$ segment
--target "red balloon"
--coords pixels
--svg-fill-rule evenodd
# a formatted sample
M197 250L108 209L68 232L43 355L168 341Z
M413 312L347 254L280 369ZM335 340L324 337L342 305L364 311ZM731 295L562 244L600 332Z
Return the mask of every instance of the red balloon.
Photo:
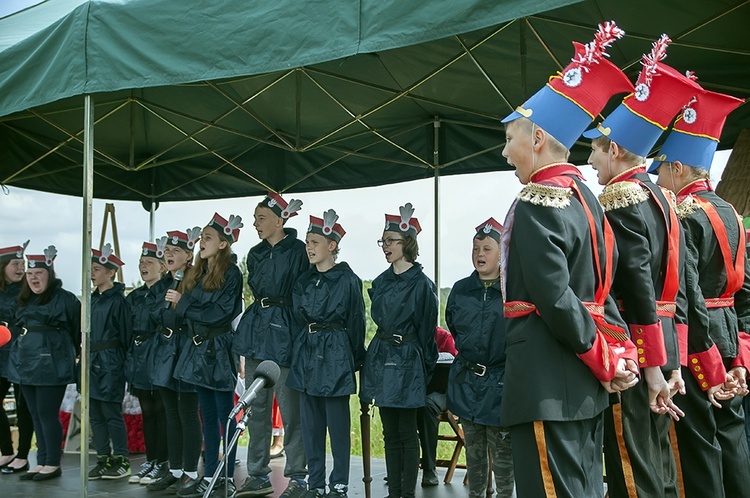
M11 338L11 334L9 328L3 325L0 325L0 347L3 346L9 342Z

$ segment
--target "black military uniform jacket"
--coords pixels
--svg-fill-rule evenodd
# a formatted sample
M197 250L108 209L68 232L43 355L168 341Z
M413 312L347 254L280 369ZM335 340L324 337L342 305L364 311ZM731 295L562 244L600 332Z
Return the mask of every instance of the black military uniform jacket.
M283 367L289 367L291 362L293 333L292 328L292 291L297 278L310 267L304 243L297 239L297 230L290 228L283 228L287 236L274 246L264 240L249 250L246 262L248 273L248 284L255 300L245 311L235 334L234 352L254 360L272 360Z
M189 335L189 339L181 351L175 367L175 377L183 382L219 391L233 391L237 380L237 370L232 351L233 330L231 326L232 320L242 312L242 273L235 264L230 264L225 273L223 287L211 292L202 289L202 276L195 288L183 294L174 311L168 310L167 313L175 313L180 321L186 323Z
M572 164L547 166L535 172L531 183L522 190L506 218L501 243L506 305L506 366L504 400L501 409L502 426L545 420L554 421L583 420L597 416L609 405L608 394L598 379L612 379L617 358L604 333L617 335L622 346L633 352L614 301L608 294L608 288L597 284L606 281L608 264L616 265L616 247L605 247L606 220L597 199L582 182L581 174ZM592 224L595 230L596 252L592 251ZM576 189L588 207L591 220L579 198ZM598 295L601 305L593 304ZM598 257L599 267L595 265L595 253Z
M447 391L447 407L454 414L473 423L496 427L500 426L500 410L503 394L506 356L505 349L505 318L503 312L503 301L499 279L487 287L475 270L470 276L459 281L454 285L448 298L445 314L447 326L454 337L458 356L451 366Z
M677 335L675 324L676 298L680 283L680 225L672 206L659 187L653 184L643 165L630 169L612 179L604 189L599 199L614 233L619 255L612 291L620 306L622 317L628 325L632 339L637 347L639 367L661 367L665 370L677 370L680 366ZM665 284L668 295L664 296Z
M390 267L375 279L369 292L371 299L371 316L378 329L367 350L361 378L360 399L368 403L373 401L377 407L414 408L425 406L427 385L431 378L438 356L435 332L437 321L437 297L434 283L425 276L419 263L415 262L412 267L397 276Z
M747 259L741 242L744 237L737 214L733 207L714 193L707 180L699 180L684 187L678 194L678 210L686 235L686 244L690 259L694 262L697 273L698 282L708 314L708 334L693 334L693 325L690 321L691 333L689 343L689 367L703 389L722 383L726 370L740 354L738 330L747 331L750 320L747 303L750 292L750 283L745 276L748 272ZM739 318L735 308L736 302L741 313ZM731 272L735 277L731 283L728 278ZM717 231L711 221L712 216L717 226Z
M157 344L157 328L154 317L163 306L165 302L163 296L158 294L160 286L157 281L150 288L145 285L133 290L126 297L126 301L130 314L132 337L127 351L126 364L126 376L129 384L132 388L149 391L153 390L157 387L153 384L153 357Z
M0 377L7 378L8 363L10 356L10 351L13 343L18 334L18 329L14 325L14 315L17 297L21 287L20 283L8 283L4 291L0 291L0 324L5 323L11 332L11 341L0 348ZM4 278L2 275L0 278Z
M313 266L298 279L293 292L293 307L295 322L294 354L287 381L287 386L313 396L344 396L356 393L355 372L363 366L365 352L365 311L361 280L356 276L347 263L341 262L325 272L320 272Z
M90 398L106 402L122 402L125 391L125 353L130 341L131 329L128 310L124 294L124 283L115 283L113 287L101 293L96 289L91 296L90 374Z
M14 321L19 331L19 335L11 348L8 377L11 382L23 385L40 386L57 386L75 383L75 360L80 351L81 333L80 321L81 311L80 301L70 292L62 288L62 282L58 279L48 285L55 286L50 300L44 304L39 304L39 295L32 295L26 305L16 308Z

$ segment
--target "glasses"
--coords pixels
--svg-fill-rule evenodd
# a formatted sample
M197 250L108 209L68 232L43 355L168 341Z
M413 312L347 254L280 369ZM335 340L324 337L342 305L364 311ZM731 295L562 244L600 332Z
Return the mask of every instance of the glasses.
M377 240L377 243L379 247L389 246L393 244L391 243L397 242L405 240L401 238L384 238L386 239L381 239Z

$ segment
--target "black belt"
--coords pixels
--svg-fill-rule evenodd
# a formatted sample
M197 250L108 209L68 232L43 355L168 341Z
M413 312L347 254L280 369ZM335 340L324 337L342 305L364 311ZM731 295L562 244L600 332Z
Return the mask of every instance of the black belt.
M112 349L121 347L121 344L119 340L111 340L109 341L101 342L90 345L90 352L96 352L108 349Z
M160 326L159 329L159 333L161 333L166 339L170 339L174 333L175 332L172 328ZM187 331L186 330L182 328L178 328L176 331L179 332L187 333Z
M156 335L156 331L144 331L141 333L134 333L133 340L135 346L140 346L144 342L150 338L154 337Z
M258 300L262 308L267 308L271 306L283 307L292 306L292 300L288 298L282 297L273 298L271 297L265 297Z
M378 337L383 341L389 342L395 345L399 346L405 343L412 342L417 339L417 334L413 333L409 334L393 334L382 332L379 329L376 333L376 337Z
M343 322L330 322L322 323L315 322L307 324L307 329L308 333L315 333L319 331L325 330L336 329L345 329L346 327Z
M495 368L499 368L500 365L489 366L482 364L473 362L466 360L460 353L457 357L463 366L477 375L481 377L486 375L487 371Z
M60 328L47 326L34 326L30 327L21 327L21 336L25 335L30 332L60 332L61 330Z
M192 338L194 345L198 346L203 343L203 341L212 339L216 337L224 334L231 331L231 327L219 327L217 328L207 328L207 334L199 333L194 334Z

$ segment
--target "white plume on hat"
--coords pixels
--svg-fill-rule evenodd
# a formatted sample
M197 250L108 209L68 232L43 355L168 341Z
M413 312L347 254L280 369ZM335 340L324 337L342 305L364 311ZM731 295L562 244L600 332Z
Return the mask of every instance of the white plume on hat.
M288 203L287 207L281 212L282 218L288 218L292 216L292 215L300 210L303 204L302 200L295 199L291 199Z
M406 203L405 205L400 207L399 209L401 220L399 227L402 231L407 231L409 228L409 223L415 211L411 203Z

